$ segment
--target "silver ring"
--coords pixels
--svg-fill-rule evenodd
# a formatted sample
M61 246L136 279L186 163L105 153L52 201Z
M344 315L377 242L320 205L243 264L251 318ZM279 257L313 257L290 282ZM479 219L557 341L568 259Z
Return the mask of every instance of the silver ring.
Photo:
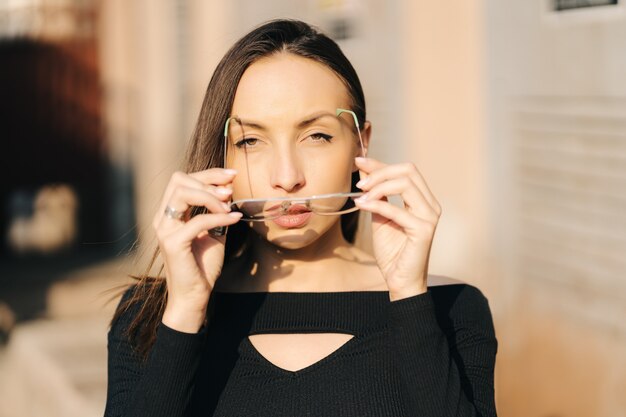
M178 211L176 210L172 207L168 205L165 209L164 213L166 217L171 218L169 219L181 220L184 218L185 212Z

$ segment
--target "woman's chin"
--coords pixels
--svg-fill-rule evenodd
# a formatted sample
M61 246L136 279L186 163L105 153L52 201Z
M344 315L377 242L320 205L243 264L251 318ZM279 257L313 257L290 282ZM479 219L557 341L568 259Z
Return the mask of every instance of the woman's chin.
M270 230L265 237L266 240L274 245L284 249L295 250L303 248L308 246L317 240L320 236L319 232L312 228L304 228L300 229L286 229Z
M301 227L287 227L287 225L281 225L274 222L270 224L260 224L254 225L255 231L267 241L278 247L289 250L295 250L304 248L310 245L316 241L323 235L333 226L334 222L328 222L329 218L325 218L321 219L317 216L313 216L310 222L308 222Z

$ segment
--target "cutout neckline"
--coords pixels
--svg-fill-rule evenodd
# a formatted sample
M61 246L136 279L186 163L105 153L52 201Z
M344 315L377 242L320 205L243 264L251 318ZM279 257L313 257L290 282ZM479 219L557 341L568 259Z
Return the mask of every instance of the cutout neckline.
M258 359L260 363L276 372L292 376L298 376L312 371L324 365L340 355L357 341L358 337L356 335L344 333L331 333L337 335L342 334L351 336L350 338L337 345L332 346L332 350L328 352L324 356L297 369L288 369L272 361L262 352L263 348L254 344L250 337L259 335L260 334L250 335L244 338L245 346L252 355ZM294 334L284 334L284 336L289 336Z
M236 338L243 353L256 364L283 375L292 377L313 371L341 355L368 335L383 330L387 327L389 311L392 305L388 291L355 291L337 292L213 292L209 310L211 326L222 335ZM247 336L266 333L272 334L317 333L342 333L354 336L326 356L315 362L295 371L283 368L273 363L256 348ZM429 287L433 292L444 291L455 285L466 285L465 283Z

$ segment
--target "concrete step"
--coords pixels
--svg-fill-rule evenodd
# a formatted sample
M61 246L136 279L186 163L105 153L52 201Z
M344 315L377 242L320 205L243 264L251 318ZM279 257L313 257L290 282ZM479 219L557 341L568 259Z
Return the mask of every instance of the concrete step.
M16 328L8 345L2 355L2 374L0 378L0 390L9 401L0 401L0 416L16 416L79 417L102 416L106 395L106 335L108 323L108 318L89 317L87 318L44 319L21 325Z
M103 415L106 397L107 365L106 339L109 321L118 302L119 291L110 291L131 281L126 275L132 271L128 258L119 258L72 272L50 287L47 296L47 312L44 318L19 324L14 328L7 346L0 351L0 417L99 417Z

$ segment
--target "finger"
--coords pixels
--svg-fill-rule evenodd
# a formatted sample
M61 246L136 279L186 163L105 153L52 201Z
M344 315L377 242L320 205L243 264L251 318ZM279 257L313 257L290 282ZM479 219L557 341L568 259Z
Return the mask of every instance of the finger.
M395 223L399 226L406 230L415 230L419 223L423 221L402 208L397 207L386 201L378 200L362 200L356 199L355 203L360 209L377 214Z
M375 170L385 167L387 165L373 158L367 157L356 157L355 160L357 166L360 170L366 174L370 174Z
M424 196L414 183L406 177L401 177L385 181L375 186L363 196L360 198L363 200L378 200L384 197L388 197L394 195L399 195L402 199L406 208L413 214L423 219L430 221L436 221L438 217L434 209L425 198Z
M191 173L188 174L181 171L177 171L173 173L166 189L165 196L168 196L178 185L182 185L205 189L215 188L217 186L221 186L224 188L231 183L236 173L236 170L226 170L219 168L214 168L208 170Z
M221 213L217 214L213 213L207 214L202 214L195 216L187 222L181 227L170 235L168 239L174 242L173 245L185 245L193 240L199 235L211 229L222 226L228 226L237 222L242 217L242 213L238 212L233 212L231 213Z
M231 199L232 191L231 189L224 186L220 186L206 185L190 177L188 177L180 181L182 182L177 186L184 186L188 188L193 188L206 191L210 193L220 200L220 201L227 202ZM155 222L160 224L160 218L163 214L166 207L172 198L172 194L176 188L166 191L160 205L159 209L156 214Z
M366 157L366 161L356 162L360 169L369 170L370 174L363 180L356 184L360 189L367 191L377 184L383 181L403 176L411 179L416 185L422 194L434 210L439 213L441 212L441 207L419 171L414 164L410 163L387 165L381 163ZM362 168L359 164L363 164Z
M179 211L185 211L192 206L203 206L213 213L225 213L230 211L230 206L216 198L214 195L209 192L195 188L185 187L177 187L174 191L170 200L167 205L174 208ZM173 219L169 219L167 216L163 216L160 225L170 225L178 222L171 223Z
M223 201L228 201L233 191L227 187L228 183L216 186L212 184L203 182L202 180L216 179L216 184L219 184L219 174L223 178L231 177L231 183L234 176L233 169L230 174L227 173L225 177L223 169L213 169L189 174L179 171L173 173L164 193L160 206L153 220L153 224L160 224L163 213L169 201L171 200L172 194L177 187L182 185L188 187L202 189L213 193L218 198Z
M189 174L192 177L205 184L226 185L230 183L237 173L237 171L233 169L211 168L206 170L194 172Z
M201 189L210 192L216 196L219 200L225 201L229 199L232 193L232 189L228 188L229 183L222 185L207 184L201 181L194 176L194 174L188 174L190 175L185 175L179 178L179 182L178 185Z
M237 171L232 170L216 169L218 168L186 174L186 173L179 171L174 173L168 187L170 194L177 185L182 185L209 190L223 190L228 192L232 192L227 186L231 184ZM221 195L226 195L223 191Z

